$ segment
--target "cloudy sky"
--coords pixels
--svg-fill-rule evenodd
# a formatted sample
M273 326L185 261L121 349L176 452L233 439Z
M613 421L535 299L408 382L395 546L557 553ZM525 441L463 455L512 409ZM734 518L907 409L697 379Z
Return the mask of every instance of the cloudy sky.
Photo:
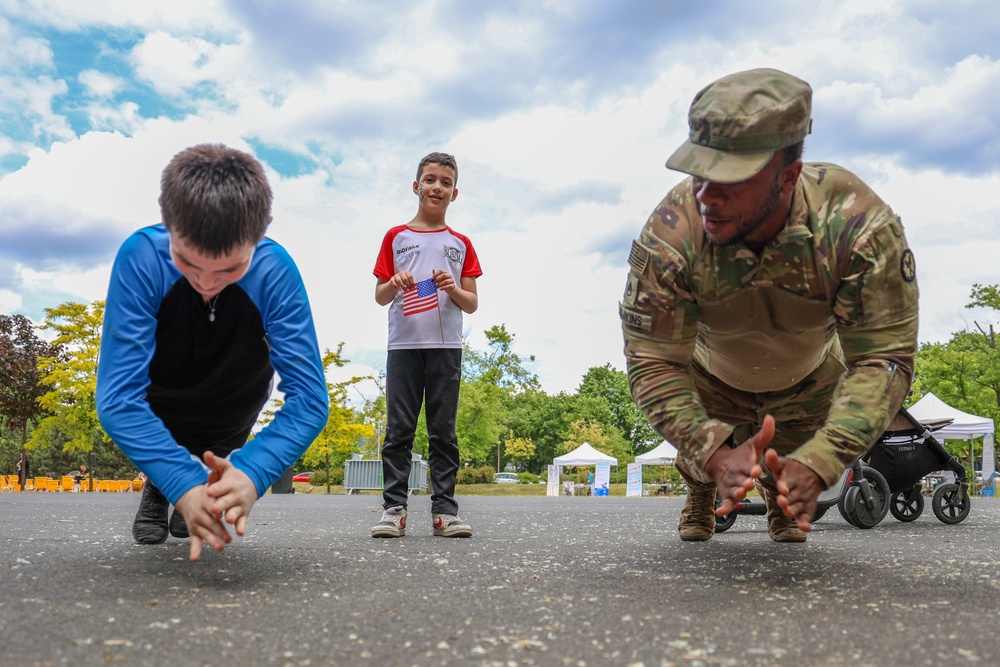
M994 0L678 2L670 0L349 1L319 0L174 0L168 4L127 0L0 0L0 311L41 319L45 306L103 298L114 253L132 229L158 222L158 175L174 152L198 142L222 142L252 152L266 165L275 193L274 222L268 234L288 248L305 276L323 348L342 342L357 371L385 366L386 311L374 302L372 267L384 231L411 218L418 204L410 189L418 158L435 149L456 154L460 196L448 211L449 224L472 238L481 258L480 310L465 320L473 346L484 346L483 330L501 323L516 335L516 351L538 357L537 371L547 392L574 391L587 368L608 364L624 369L617 305L624 285L629 244L654 206L682 176L662 166L686 135L686 109L697 90L719 76L750 67L775 66L810 81L814 89L814 132L806 142L806 159L838 162L859 173L903 218L917 260L921 292L921 342L940 341L990 315L965 309L972 283L1000 283L1000 14Z

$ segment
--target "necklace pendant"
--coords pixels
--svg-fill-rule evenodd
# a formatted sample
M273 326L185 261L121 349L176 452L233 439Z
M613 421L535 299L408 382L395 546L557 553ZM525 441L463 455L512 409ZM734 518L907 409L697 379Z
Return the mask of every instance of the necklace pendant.
M215 316L214 307L210 312L208 318L209 322L214 322L215 320Z

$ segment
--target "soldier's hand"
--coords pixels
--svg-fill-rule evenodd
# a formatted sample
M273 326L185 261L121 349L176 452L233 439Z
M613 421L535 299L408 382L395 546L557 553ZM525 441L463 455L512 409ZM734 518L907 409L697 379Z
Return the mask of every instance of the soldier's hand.
M777 503L788 517L795 519L798 526L804 532L812 531L811 520L815 512L818 498L825 486L818 475L811 469L805 465L778 455L774 450L766 450L765 455L765 463L774 476L778 492Z
M717 516L724 516L735 509L735 505L745 497L747 491L753 488L755 479L761 475L762 471L759 461L765 448L773 438L775 430L774 418L767 414L762 425L761 430L740 445L734 448L726 446L720 447L709 460L704 470L712 477L716 485L721 504L716 511Z

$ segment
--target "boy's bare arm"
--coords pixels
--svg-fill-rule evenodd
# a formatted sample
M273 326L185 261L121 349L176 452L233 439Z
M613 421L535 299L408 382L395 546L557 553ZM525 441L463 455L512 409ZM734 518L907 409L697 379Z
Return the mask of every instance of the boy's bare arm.
M434 271L434 280L438 289L445 292L462 311L468 314L474 313L478 307L478 295L476 283L476 279L472 277L461 277L461 287L456 285L450 273L442 270Z
M404 291L412 288L415 284L412 274L406 270L395 274L388 282L378 278L375 291L375 299L378 304L384 306L390 304L395 297L397 291Z

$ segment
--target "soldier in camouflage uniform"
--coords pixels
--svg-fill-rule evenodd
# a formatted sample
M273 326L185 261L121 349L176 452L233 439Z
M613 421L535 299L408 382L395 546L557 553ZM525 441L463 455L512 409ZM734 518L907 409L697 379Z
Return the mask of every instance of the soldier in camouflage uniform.
M803 140L811 128L811 89L807 83L778 70L760 69L729 75L706 87L695 97L689 112L690 138L670 157L666 166L692 175L671 190L652 213L629 255L630 272L620 309L630 384L635 402L656 430L678 448L677 466L690 487L679 529L682 540L707 540L714 534L716 489L723 501L717 515L727 514L756 482L768 506L768 533L777 542L804 542L820 491L837 482L839 475L879 437L903 402L910 383L917 342L917 287L914 261L899 218L859 177L834 164L801 162Z

